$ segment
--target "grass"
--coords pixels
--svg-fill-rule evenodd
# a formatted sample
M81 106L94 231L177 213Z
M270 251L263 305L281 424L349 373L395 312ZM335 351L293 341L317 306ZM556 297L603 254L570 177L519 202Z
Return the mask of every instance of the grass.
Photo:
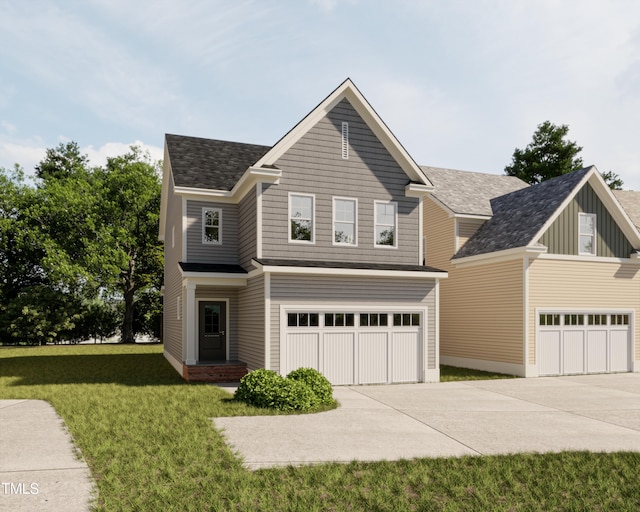
M518 378L512 375L463 368L444 365L440 365L440 381L444 382L474 380L501 379Z
M184 383L162 356L160 346L95 346L0 348L0 398L32 398L48 400L63 417L89 465L99 489L96 511L223 511L266 510L333 511L352 510L389 511L418 510L501 510L518 511L541 510L640 510L640 453L593 454L581 452L556 454L426 459L391 462L335 464L294 468L268 469L252 472L245 470L210 423L210 417L266 413L230 400L230 395L216 386Z

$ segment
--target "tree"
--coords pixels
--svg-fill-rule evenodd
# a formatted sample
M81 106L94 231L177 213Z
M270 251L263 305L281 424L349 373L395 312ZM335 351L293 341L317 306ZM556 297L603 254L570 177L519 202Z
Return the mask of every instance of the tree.
M611 171L601 172L601 175L604 180L612 190L621 190L624 182L617 174Z
M567 125L556 126L548 120L539 125L534 133L532 142L523 150L516 148L513 154L511 164L505 167L505 174L517 177L530 184L534 184L583 168L583 161L578 155L583 148L572 141L565 140L569 129Z
M161 187L159 176L159 164L151 163L150 156L133 146L128 154L108 159L106 168L96 171L99 175L96 183L99 193L99 210L96 225L100 247L99 265L95 266L95 272L99 274L101 285L121 296L124 305L121 329L121 342L132 343L136 340L134 325L136 302L143 293L159 295L163 272L163 256L162 243L157 240ZM145 294L145 304L151 301Z

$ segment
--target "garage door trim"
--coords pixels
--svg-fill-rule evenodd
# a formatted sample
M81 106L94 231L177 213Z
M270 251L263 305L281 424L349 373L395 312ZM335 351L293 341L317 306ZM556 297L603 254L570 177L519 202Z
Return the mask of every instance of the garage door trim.
M392 352L395 347L393 340L394 333L416 333L418 345L417 349L418 357L417 381L423 381L425 369L427 365L427 334L428 310L427 306L419 306L408 304L402 305L384 306L378 305L370 306L339 303L331 305L317 305L312 303L298 304L280 304L280 372L284 375L295 368L288 368L288 343L287 334L292 333L319 333L318 346L319 353L318 358L320 371L326 371L323 360L324 340L325 333L354 333L354 367L353 374L354 384L362 383L358 370L360 362L356 355L360 353L359 346L359 339L361 334L384 333L388 334L387 378L385 382L394 382L393 370L394 362ZM361 313L387 313L391 315L400 313L420 315L420 325L407 327L401 326L393 326L393 317L390 317L388 326L365 327L359 325ZM319 313L319 327L288 327L288 317L289 313ZM354 313L354 327L328 327L324 325L324 317L325 313Z

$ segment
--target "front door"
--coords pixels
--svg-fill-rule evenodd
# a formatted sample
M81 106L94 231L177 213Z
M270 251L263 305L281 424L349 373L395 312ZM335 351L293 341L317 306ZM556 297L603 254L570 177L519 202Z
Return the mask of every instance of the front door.
M226 360L226 303L215 301L199 301L199 355L198 359L200 362L213 361L222 361Z

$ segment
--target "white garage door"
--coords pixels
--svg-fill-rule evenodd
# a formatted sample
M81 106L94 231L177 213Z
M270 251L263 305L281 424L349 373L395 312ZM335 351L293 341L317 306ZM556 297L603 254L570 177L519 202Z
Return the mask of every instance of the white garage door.
M587 313L575 312L551 313L543 312L538 315L537 336L539 371L540 376L578 374L624 372L631 371L631 348L630 323L632 315L628 312L620 313Z
M426 310L410 311L364 311L344 310L321 311L308 308L303 311L282 310L281 321L283 328L281 351L281 373L285 375L292 370L301 367L311 367L321 372L334 385L417 382L422 380L423 362L423 335Z

